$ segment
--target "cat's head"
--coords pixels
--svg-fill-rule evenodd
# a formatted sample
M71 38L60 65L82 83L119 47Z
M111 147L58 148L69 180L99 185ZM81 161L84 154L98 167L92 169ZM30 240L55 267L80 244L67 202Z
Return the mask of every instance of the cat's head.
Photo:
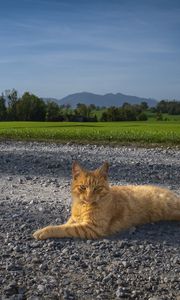
M109 192L109 185L107 179L109 166L108 162L106 162L99 168L93 171L89 171L83 168L76 162L74 162L72 168L73 181L72 182L72 194L74 198L82 202L87 203L96 203L102 200Z

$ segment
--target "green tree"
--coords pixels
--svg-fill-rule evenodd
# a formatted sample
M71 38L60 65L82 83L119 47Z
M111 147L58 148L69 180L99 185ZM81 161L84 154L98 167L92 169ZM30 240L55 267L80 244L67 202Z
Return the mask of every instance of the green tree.
M108 115L108 120L111 121L119 121L119 111L118 107L112 106L113 107L109 107L107 111Z
M58 104L52 101L48 101L50 102L47 102L46 107L46 121L59 121L60 119L60 109Z
M124 102L122 106L123 109L132 105L128 104L130 103L125 102Z
M157 104L156 108L158 112L171 114L174 115L179 115L180 113L180 101L173 100L173 101L162 100Z
M141 107L141 108L143 111L148 109L149 108L147 102L143 101L143 103L142 101L140 105Z
M91 110L96 110L96 106L94 104L90 104L89 106Z
M7 116L7 108L6 108L4 95L2 93L2 96L0 96L0 121L2 121L6 120Z
M168 105L168 114L175 115L179 115L180 113L180 101L174 101L176 100L168 102L167 107Z
M136 110L133 106L129 105L130 106L126 106L123 111L124 117L125 120L128 121L136 121L137 119L137 114Z
M108 120L108 115L107 111L104 111L101 116L100 121L103 122L107 122Z
M82 103L78 103L75 110L75 114L78 116L82 116L86 118L89 118L91 114L91 110L92 111L91 107L86 105Z
M157 111L163 113L168 113L168 101L162 100L159 102L158 103L156 107Z
M5 92L8 99L8 107L7 111L8 115L8 119L14 121L12 120L17 120L17 106L18 98L18 94L17 90L13 89L11 90L6 90Z
M75 114L77 115L86 116L87 110L87 106L85 104L79 103L78 103L75 110Z
M119 108L117 107L114 106L107 108L107 110L103 112L100 120L103 121L121 121L123 120L122 109L123 108Z
M148 118L146 114L146 113L143 112L139 114L137 118L137 120L141 121L145 121L149 119Z
M29 121L43 121L45 120L46 112L46 106L43 100L34 95L29 93L30 92L25 92L22 97L18 102L17 105L17 116L18 120Z

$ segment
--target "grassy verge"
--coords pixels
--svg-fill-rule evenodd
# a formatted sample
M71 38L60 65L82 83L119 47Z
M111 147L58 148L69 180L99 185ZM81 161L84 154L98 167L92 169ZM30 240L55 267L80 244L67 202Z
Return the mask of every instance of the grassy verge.
M69 142L84 143L103 143L128 144L135 143L145 145L155 144L172 145L180 145L180 122L152 122L114 122L82 123L60 122L0 122L0 139L30 140L43 141Z

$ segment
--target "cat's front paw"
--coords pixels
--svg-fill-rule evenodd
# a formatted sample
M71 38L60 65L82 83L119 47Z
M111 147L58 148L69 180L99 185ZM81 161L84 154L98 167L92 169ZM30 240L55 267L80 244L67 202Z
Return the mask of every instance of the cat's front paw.
M42 240L46 239L50 237L48 229L48 227L46 227L41 229L40 229L36 231L33 233L33 237L38 240Z

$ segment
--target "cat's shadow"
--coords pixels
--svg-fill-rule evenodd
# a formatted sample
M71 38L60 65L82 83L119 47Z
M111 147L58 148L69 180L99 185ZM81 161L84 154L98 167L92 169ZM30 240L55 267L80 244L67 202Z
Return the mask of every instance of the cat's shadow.
M135 241L138 243L146 241L148 243L154 244L155 243L159 243L163 244L163 243L174 246L180 246L180 233L179 235L180 227L180 222L172 221L173 222L167 221L160 221L160 222L142 225L140 225L134 228L130 228L130 229L109 237L107 238L110 240L118 240Z

